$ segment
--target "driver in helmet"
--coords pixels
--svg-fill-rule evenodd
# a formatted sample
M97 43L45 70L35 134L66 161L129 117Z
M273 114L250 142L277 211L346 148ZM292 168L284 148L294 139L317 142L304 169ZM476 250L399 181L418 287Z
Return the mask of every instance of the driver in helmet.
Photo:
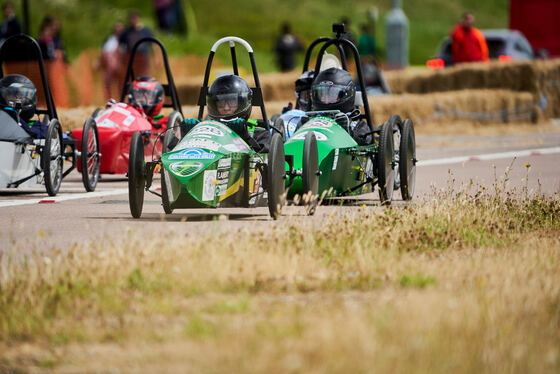
M259 127L255 127L256 121L249 119L252 109L252 91L247 82L238 76L232 74L219 77L211 84L208 91L206 100L208 108L208 118L212 120L220 121L229 127L246 142L257 152L267 152L270 144L270 134L266 129ZM188 126L192 128L199 122L195 119L190 119L185 121Z
M132 83L129 95L129 99L130 103L146 115L149 121L155 129L165 128L167 123L167 117L160 115L161 110L162 110L165 98L164 90L162 84L152 77L141 77L135 79Z
M320 72L314 80L311 89L311 107L313 111L336 110L341 111L335 117L336 122L349 132L349 133L359 145L365 145L373 143L373 134L365 121L361 119L361 115L359 110L355 103L356 86L350 73L345 70L339 68L333 67Z
M29 134L36 139L46 138L47 125L39 121L32 120L35 113L37 102L37 91L35 86L31 80L24 76L19 74L11 74L3 77L0 81L0 106L2 110L6 112Z
M296 99L297 97L296 105L296 109L307 111L311 110L311 88L313 80L314 70L304 72L296 81L295 83Z

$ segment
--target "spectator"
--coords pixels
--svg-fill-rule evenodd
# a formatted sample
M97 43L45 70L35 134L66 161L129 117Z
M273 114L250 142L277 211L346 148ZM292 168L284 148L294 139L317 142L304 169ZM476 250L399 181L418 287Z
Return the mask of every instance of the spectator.
M361 34L358 40L358 51L361 57L365 57L369 56L375 58L376 50L376 44L374 38L369 31L369 27L366 23L361 26Z
M0 28L0 40L3 40L13 35L16 35L22 32L21 25L15 14L13 5L11 2L7 2L2 5L3 16L4 18Z
M43 19L40 26L38 41L41 51L43 58L48 61L54 61L56 58L56 48L53 36L54 36L53 19L52 17L47 15Z
M147 37L153 37L153 34L151 30L143 25L140 20L140 14L136 11L130 11L128 17L128 27L124 30L119 39L119 44L125 61L128 60L133 47L140 39ZM133 69L134 69L135 77L146 76L150 76L150 60L149 56L151 49L150 43L143 43L136 51Z
M282 72L290 71L294 68L295 64L295 53L301 51L303 48L301 43L298 38L291 33L291 27L289 23L284 23L281 28L281 35L277 38L275 46L275 51L277 58L277 62Z
M67 67L65 61L65 53L63 49L63 44L60 38L60 25L54 17L46 15L41 23L38 41L42 55L46 63L47 73L49 79L49 83L53 97L56 106L61 107L68 107L70 103L68 87L66 80Z
M112 34L107 37L103 43L101 53L97 64L97 68L101 68L103 70L104 92L106 98L114 98L112 90L114 83L118 83L121 75L121 64L119 48L119 39L124 30L124 26L122 22L116 22L113 26Z
M174 0L153 0L158 26L159 29L167 32L171 32L171 13L174 4Z
M465 13L462 18L462 21L453 28L451 32L451 44L454 63L458 63L484 61L489 61L488 47L484 36L481 31L474 27L474 16L470 13Z
M52 35L55 51L56 56L59 60L64 62L64 64L68 64L68 60L67 55L63 41L61 35L61 25L57 18L52 18Z

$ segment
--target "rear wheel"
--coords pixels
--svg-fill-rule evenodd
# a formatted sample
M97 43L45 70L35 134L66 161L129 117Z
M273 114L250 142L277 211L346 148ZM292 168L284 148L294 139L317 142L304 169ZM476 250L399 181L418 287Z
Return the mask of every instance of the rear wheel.
M318 201L318 186L319 182L318 167L318 152L317 141L313 131L308 131L305 136L303 150L302 185L302 200L305 204L308 215L314 215Z
M415 134L413 123L409 118L404 121L400 142L399 153L400 153L399 160L399 171L401 183L401 195L403 200L411 200L414 194L415 186L416 157Z
M175 111L170 114L168 119L167 128L174 133L176 138L180 141L187 133L187 128L185 123L183 117L179 111Z
M282 138L279 133L273 133L268 158L267 172L268 204L270 214L273 219L277 219L280 214L284 204L285 192L285 159L284 148Z
M129 202L131 214L135 218L139 218L142 212L144 196L144 190L146 181L145 170L144 146L141 132L135 132L132 137L131 141L129 157L128 183L129 191Z
M61 184L63 173L63 145L61 125L57 119L54 119L49 122L45 143L42 154L42 166L47 193L51 196L55 196L58 192Z
M85 188L87 192L93 192L95 189L99 179L100 167L99 137L95 120L91 117L89 117L84 124L81 142L81 158L82 180Z
M388 121L382 125L380 134L378 154L377 156L378 182L380 200L382 205L390 205L394 189L394 183L395 173L393 165L394 146L393 141L393 127Z
M274 128L277 130L273 130L273 133L279 133L280 136L281 134L282 139L285 143L286 140L286 138L285 125L283 119L278 115L276 116L279 116L275 118L273 122L272 121Z

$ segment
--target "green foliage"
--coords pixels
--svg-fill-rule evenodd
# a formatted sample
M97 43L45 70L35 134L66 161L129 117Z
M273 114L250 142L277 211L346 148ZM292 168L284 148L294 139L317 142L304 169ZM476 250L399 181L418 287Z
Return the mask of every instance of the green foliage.
M255 50L259 68L264 71L274 70L273 44L282 23L287 21L291 23L294 33L299 36L306 45L319 36L331 35L331 25L345 16L352 20L351 31L358 37L360 24L368 22L367 11L373 4L366 0L357 0L349 2L333 1L260 0L240 0L233 2L218 0L197 1L193 0L183 0L183 6L187 13L189 34L187 38L157 33L173 55L189 53L206 56L212 43L220 37L234 35L247 39ZM152 8L152 2L140 2L132 0L121 0L117 2L108 0L34 0L31 10L32 35L37 37L42 16L52 14L59 18L62 24L62 35L71 59L76 57L83 48L99 48L116 20L125 21L129 9L139 10L146 25L155 30L155 18ZM502 0L466 0L454 1L432 0L405 0L403 6L410 23L410 62L414 65L423 65L434 53L443 37L447 35L464 11L472 11L476 17L476 25L480 28L507 28L508 16L507 2ZM385 50L384 18L391 6L391 0L384 0L374 3L379 9L379 18L375 27L377 43L381 51ZM227 61L227 50L217 55ZM249 67L246 61L241 61L242 66Z

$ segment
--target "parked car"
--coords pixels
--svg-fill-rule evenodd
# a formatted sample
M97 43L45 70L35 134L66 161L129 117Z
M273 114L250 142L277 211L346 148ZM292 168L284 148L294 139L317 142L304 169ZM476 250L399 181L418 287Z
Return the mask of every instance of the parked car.
M501 61L522 60L534 60L536 57L529 42L521 32L514 30L502 29L504 30L481 30L486 39L489 51L489 55L490 59L497 59ZM442 41L435 57L427 61L428 68L437 69L454 65L451 48L451 40L449 36Z

